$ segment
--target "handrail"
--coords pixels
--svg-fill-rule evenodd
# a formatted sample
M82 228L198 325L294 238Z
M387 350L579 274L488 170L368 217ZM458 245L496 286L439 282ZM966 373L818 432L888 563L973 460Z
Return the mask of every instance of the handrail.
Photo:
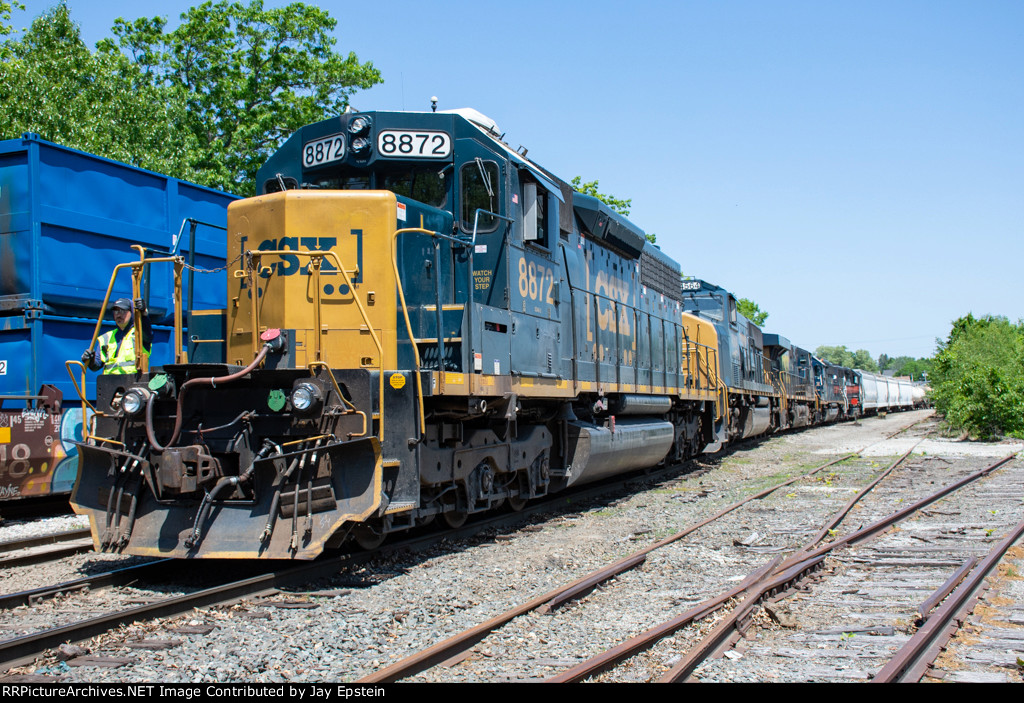
M307 256L318 263L310 263L315 268L314 281L318 282L320 265L325 257L332 259L350 292L378 352L379 413L378 436L383 442L384 434L384 354L383 346L373 327L369 317L356 292L348 272L343 265L336 251L284 250L277 250L248 250L247 268L255 271L258 277L260 270L259 264L263 256ZM315 341L314 350L316 361L321 361L322 352L320 339L322 331L319 325L321 303L319 286L317 284L314 300L314 322L317 326L314 336ZM253 281L253 326L252 337L254 348L259 337L259 305L258 282ZM353 269L357 274L359 269Z
M187 217L184 218L174 239L174 246L169 254L173 254L178 251L183 237L185 225L189 222L191 225L190 232L193 236L190 242L190 251L194 259L194 234L197 226L202 225L227 232L227 228L224 226L202 221L195 218Z
M425 408L421 375L421 359L409 316L407 303L404 294L404 290L397 262L398 236L408 233L419 233L434 237L446 238L455 241L462 241L424 228L401 228L396 230L393 235L392 250L392 264L401 307L414 358L419 418L419 439L422 439L425 425ZM439 374L443 372L443 344L441 340L443 336L443 330L439 318L438 327L438 337L439 345L438 368ZM437 302L437 314L440 319L442 315L440 301ZM439 291L440 279L440 272L438 271L437 286Z
M140 261L117 264L113 269L88 350L92 351L97 341L107 307L118 272L124 268L132 268L132 289L133 301L140 297L142 271L145 266L154 263L171 262L175 264L175 288L174 292L175 308L175 363L183 363L183 354L181 350L182 328L180 285L183 260L181 256L169 257L146 258L144 246L132 244L132 248L139 251ZM133 318L135 333L135 366L137 371L148 372L148 359L143 353L141 330L141 317L133 309Z
M183 258L178 256L146 258L146 248L137 244L132 246L140 255L139 261L118 264L113 268L88 349L91 353L96 345L116 278L120 270L126 268L132 269L132 288L133 302L141 297L141 278L145 267L153 263L169 262L174 264L174 296L175 304L174 315L175 363L184 363L185 359L182 347L181 273L183 268ZM86 398L86 366L80 360L67 360L65 364L73 385L82 402L83 422L83 440L100 439L90 432L88 409L92 410L94 420L98 412ZM133 318L135 337L135 367L137 372L147 373L149 369L148 357L143 352L141 317L137 311L133 310ZM72 369L74 363L82 368L80 385Z
M313 369L316 367L323 367L329 375L333 386L342 403L346 405L355 413L362 416L363 422L363 428L361 433L350 433L347 438L360 437L365 436L368 430L368 422L366 413L357 409L352 403L345 398L333 373L328 364L321 361L313 361L307 367L312 375L314 374Z
M86 376L86 367L84 363L79 360L66 360L65 365L73 385L81 400L82 404L82 415L83 441L87 441L91 436L88 430L88 424L89 418L87 408L92 410L94 417L97 412L94 406L87 401L85 392ZM82 368L81 379L81 387L78 383L71 368L74 363Z

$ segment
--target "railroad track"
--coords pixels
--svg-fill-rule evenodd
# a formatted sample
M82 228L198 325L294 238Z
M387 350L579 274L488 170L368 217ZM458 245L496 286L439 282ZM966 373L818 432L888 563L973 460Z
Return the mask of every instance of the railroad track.
M815 547L821 540L834 534L839 521L860 498L860 494L823 527L804 549L787 559L776 558L755 571L740 585L705 600L681 615L650 628L644 633L552 677L532 676L555 682L568 682L585 680L625 661L673 634L676 630L706 619L728 604L736 604L703 638L695 638L682 655L667 658L674 664L656 679L664 682L686 680L707 657L735 643L740 635L750 627L755 607L763 600L778 600L806 577L821 568L832 549L859 543L926 507L941 497L987 477L1000 466L1011 460L1012 456L1003 459L934 495L926 496L916 503L822 547ZM614 567L578 580L563 591L549 593L439 644L361 679L365 683L391 681L411 676L441 662L469 661L467 650L507 623L532 611L547 612L601 582L639 565L651 550L643 550L637 554L622 560ZM1017 526L972 574L971 579L960 588L956 606L944 606L945 620L938 614L927 620L922 628L921 644L894 651L892 663L878 671L879 680L917 680L942 644L934 635L950 636L950 618L963 613L982 580L1010 544L1020 535L1021 527ZM919 608L922 619L956 585L957 579L950 578ZM993 489L1001 492L1022 482L1011 472L1004 472L1003 477L1008 485ZM834 634L851 639L858 629L847 628ZM819 680L821 673L809 672L804 680ZM692 528L668 540L662 540L661 546L691 532ZM816 661L812 650L802 656L803 661ZM763 652L774 652L775 646L761 646ZM492 651L489 655L496 658L502 655ZM878 485L884 474L871 484ZM889 470L905 458L905 453ZM943 566L941 561L929 566Z
M658 550L674 544L712 523L755 501L856 457L858 453L852 453L819 465L807 473L776 484L750 495L707 518L609 565L515 607L489 620L361 679L361 683L393 682L418 674L438 664L467 658L467 651L497 630L529 613L548 614L563 605L590 592L597 586L643 564L649 555ZM610 659L578 667L563 676L549 679L559 681L578 681L600 672L629 654L635 653L696 620L706 618L745 590L747 583L703 602L680 617L654 628L642 642L631 641L617 650ZM820 557L789 574L795 564L792 560L779 572L791 580L821 563ZM835 522L825 526L814 541L821 540L834 526ZM887 438L905 432L918 422L890 434ZM765 577L773 575L773 569L764 573ZM893 465L906 457L909 451ZM546 678L534 675L528 678Z
M67 556L92 550L93 546L89 530L85 528L41 536L36 536L0 542L0 569L36 564L63 558Z
M304 592L300 585L298 590L291 593L281 593L274 595L274 589L279 587L285 582L281 581L277 586L271 585L266 587L266 581L262 590L257 589L250 592L250 595L246 596L236 594L229 598L224 596L219 600L209 602L214 603L223 603L233 600L237 600L241 598L246 598L247 605L242 609L248 611L255 609L258 611L264 606L260 606L261 603L265 604L276 603L275 607L298 607L293 604L289 604L289 600L307 601L307 605L310 603L321 603L326 607L327 603L321 599L323 593L338 593L338 588L320 590L307 588ZM458 669L462 669L465 665L445 669L433 679L417 677L417 680L456 680L460 677L451 675ZM336 600L343 605L330 606L335 612L340 607L342 612L348 612L349 606L344 605L345 601L359 600L363 598L357 590L353 596L334 599L327 602L332 602ZM653 482L669 480L669 489L657 489L660 490L671 490L671 486L683 483L688 480L692 480L696 482L692 473L689 477L684 477L681 479L664 479L663 477L653 476L648 479ZM386 551L376 556L377 566L370 570L373 571L387 570L386 563L390 560L394 560L396 557L390 557ZM436 551L437 548L425 543L421 547L400 545L396 549L419 549L425 552ZM493 535L490 537L485 536L482 538L484 547L488 541L495 539L493 533L499 532L504 528L498 526L493 528L484 526L485 533L489 529ZM211 605L206 605L203 611L192 611L195 612L205 612L209 613L218 612L228 612L223 605L215 607ZM556 517L554 521L555 527L559 524L570 524L576 520L571 515L564 517ZM312 578L328 578L324 575L314 577L307 576L297 577L298 581L295 583L303 583L308 584ZM179 603L178 608L178 612L188 612L195 607ZM851 462L860 465L860 470L866 470L867 460L859 459ZM353 674L340 673L334 677L348 679L357 678ZM254 599L252 593L261 593L266 597L261 600ZM426 555L419 562L424 563L434 558ZM557 617L560 610L553 607L552 611L555 615L552 619L553 621ZM586 498L574 499L574 502L585 504ZM757 555L757 551L758 545L754 545L751 549L753 555ZM464 661L472 662L472 658L476 653L470 651L469 659ZM439 561L454 558L441 556L436 558ZM550 526L541 527L539 525L537 529L550 530ZM576 606L571 602L566 609L571 609ZM519 524L522 525L522 516L518 516ZM285 588L290 588L295 589L295 586L284 585ZM599 512L603 509L598 505L595 509ZM393 651L397 651L400 645L396 644ZM516 678L515 674L509 674L509 678ZM236 617L238 613L237 606L234 607ZM643 568L646 570L651 568L650 564ZM401 569L394 573L401 575L402 571ZM615 506L615 502L605 505ZM385 562L385 566L381 567L381 561ZM514 520L517 519L515 515L510 517ZM752 559L750 561L752 565L756 560ZM482 528L477 525L477 532ZM204 638L200 635L196 635L197 638ZM368 673L363 664L364 672ZM335 573L337 573L337 566L335 566ZM546 675L550 675L550 672L545 672ZM813 482L815 479L807 479ZM497 549L502 545L496 545ZM544 508L538 506L539 510ZM479 543L479 536L476 541ZM591 586L584 586L585 589ZM348 573L352 574L352 569ZM339 633L339 637L343 636ZM819 481L822 480L819 476ZM562 669L567 668L563 666Z
M252 573L244 578L225 580L203 588L177 589L190 591L163 597L143 587L147 584L173 589L175 580L180 581L182 569L201 568L209 562L190 562L186 565L176 560L159 560L123 567L114 562L114 569L76 579L0 595L0 611L49 605L50 610L37 612L34 618L21 613L15 615L22 633L0 640L0 668L24 665L64 642L80 642L125 624L147 619L172 617L198 608L228 604L243 598L265 598L312 581L345 576L355 567L374 559L405 551L420 551L448 541L471 538L482 531L521 526L536 516L565 509L567 502L577 504L597 499L608 494L634 490L637 483L651 483L678 472L678 465L653 470L645 474L613 479L531 503L519 512L489 515L456 529L435 530L419 536L393 541L372 553L340 554L311 563L276 563L276 567L262 568L258 565L232 565L233 574L238 568ZM92 545L88 529L7 543L10 550L67 542L85 535L87 543L84 548L76 542L73 547L23 557L18 565L34 564L90 550ZM128 587L135 587L117 602L94 603L100 591ZM98 612L93 617L79 618L80 612ZM15 628L5 627L0 614L0 632Z

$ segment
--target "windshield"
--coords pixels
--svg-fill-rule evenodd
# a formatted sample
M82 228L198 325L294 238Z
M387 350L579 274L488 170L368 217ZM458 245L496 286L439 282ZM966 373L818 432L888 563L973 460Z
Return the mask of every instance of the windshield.
M313 178L309 185L316 189L339 190L360 190L371 189L388 190L400 195L437 208L443 208L447 201L447 186L444 167L435 164L429 165L370 171L345 169Z

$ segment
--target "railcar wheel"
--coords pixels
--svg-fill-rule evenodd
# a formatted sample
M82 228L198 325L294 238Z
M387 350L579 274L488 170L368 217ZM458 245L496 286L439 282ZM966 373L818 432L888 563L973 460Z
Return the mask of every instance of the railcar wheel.
M386 537L385 533L377 531L366 525L359 525L354 528L352 534L354 540L361 549L369 551L376 549L385 541Z
M523 510L528 502L528 498L517 495L518 496L511 496L507 498L508 505L513 512L519 512Z
M443 513L443 519L449 528L456 529L464 525L468 518L468 512L453 510Z

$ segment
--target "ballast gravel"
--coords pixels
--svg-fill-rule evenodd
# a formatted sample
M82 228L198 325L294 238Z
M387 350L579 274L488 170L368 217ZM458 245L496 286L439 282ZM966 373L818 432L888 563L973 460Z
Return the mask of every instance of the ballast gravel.
M873 445L848 467L827 470L824 477L805 480L649 556L647 562L549 615L529 613L476 645L465 657L412 677L412 681L541 681L741 580L789 545L802 544L855 489L855 481L878 470L911 445L902 437L877 444L885 435L928 416L929 411L914 411L793 433L748 444L691 463L675 476L641 489L531 520L516 529L482 534L473 539L377 561L306 589L194 611L186 616L135 624L84 643L92 655L129 660L122 666L72 666L53 655L16 671L60 678L67 682L212 682L353 681L677 531L762 488L804 472L834 457ZM1004 454L1021 449L1020 444L957 443L928 439L927 455ZM650 681L653 664L639 661L607 680ZM696 634L683 632L663 645L684 647ZM139 648L138 641L165 642L166 648ZM757 680L773 680L772 671L750 673Z

